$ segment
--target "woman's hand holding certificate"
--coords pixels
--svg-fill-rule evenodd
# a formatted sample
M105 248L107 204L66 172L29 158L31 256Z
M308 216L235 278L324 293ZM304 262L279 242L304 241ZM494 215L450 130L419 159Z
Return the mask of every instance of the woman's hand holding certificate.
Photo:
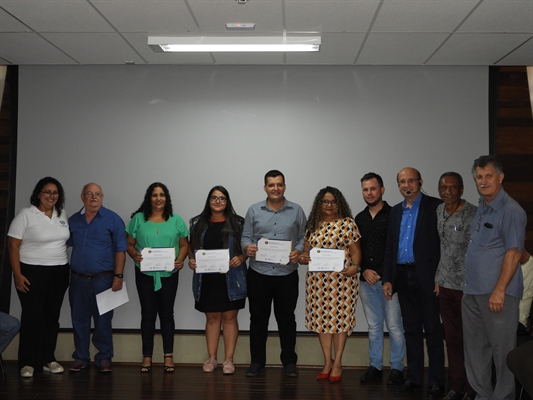
M196 270L195 268L196 273L226 273L229 269L230 258L229 257L229 249L217 250L206 250L200 249L195 252Z
M140 271L172 271L175 267L174 263L175 257L175 250L173 247L169 248L150 248L146 247L141 250L142 260L140 264Z
M310 251L309 255L310 259L309 266L309 272L321 272L334 271L339 272L344 269L345 255L345 250L341 249L327 249L314 247Z

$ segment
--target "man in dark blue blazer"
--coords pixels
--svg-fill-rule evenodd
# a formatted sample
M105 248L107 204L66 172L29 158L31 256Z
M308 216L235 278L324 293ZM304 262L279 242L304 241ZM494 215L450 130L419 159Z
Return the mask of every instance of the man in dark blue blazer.
M440 398L444 392L445 377L444 362L443 330L440 319L439 302L434 292L436 271L440 257L440 242L437 226L436 208L442 200L421 193L423 181L419 172L413 168L403 168L397 176L399 190L405 200L392 208L390 213L388 233L383 272L383 291L386 298L390 300L394 292L398 293L405 335L408 372L404 385L394 390L399 393L421 391L424 380L424 336L426 340L427 351L429 358L429 381L428 398L433 399Z

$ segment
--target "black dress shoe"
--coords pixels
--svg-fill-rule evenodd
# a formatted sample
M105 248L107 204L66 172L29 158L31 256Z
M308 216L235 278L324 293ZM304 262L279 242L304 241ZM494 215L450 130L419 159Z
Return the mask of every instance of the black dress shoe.
M404 384L400 387L398 387L393 391L396 393L400 393L417 392L422 390L422 386L421 385L417 385L413 383L408 380L406 380Z
M461 400L463 399L464 393L460 393L453 391L455 390L450 390L447 394L443 399L444 400Z
M260 364L254 363L252 363L248 368L246 371L246 377L254 377L258 375L259 373L264 372L264 366L263 368Z
M387 380L387 385L398 385L404 382L403 372L399 370L395 369L392 369L390 374Z
M297 377L299 376L299 372L295 364L289 364L284 367L284 371L287 376L292 377Z
M437 399L443 396L444 392L444 386L442 385L438 385L434 384L429 387L427 395L427 398L432 399Z
M360 382L363 383L367 383L376 381L380 381L382 376L382 371L370 365L365 373L365 374L360 377Z

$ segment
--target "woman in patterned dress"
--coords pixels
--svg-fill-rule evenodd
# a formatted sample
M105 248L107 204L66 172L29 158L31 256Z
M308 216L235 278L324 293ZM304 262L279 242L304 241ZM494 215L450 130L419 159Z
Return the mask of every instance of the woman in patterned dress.
M345 249L345 262L344 269L339 272L308 272L306 280L306 328L318 334L324 357L324 365L322 371L317 375L317 379L328 379L332 382L337 382L341 380L342 370L342 356L347 338L352 332L355 322L355 315L357 299L357 274L361 258L361 253L359 240L360 234L348 204L340 191L332 187L327 187L319 191L315 198L306 228L304 250L299 260L303 265L310 262L309 251L314 247L333 249ZM336 358L332 359L332 348Z

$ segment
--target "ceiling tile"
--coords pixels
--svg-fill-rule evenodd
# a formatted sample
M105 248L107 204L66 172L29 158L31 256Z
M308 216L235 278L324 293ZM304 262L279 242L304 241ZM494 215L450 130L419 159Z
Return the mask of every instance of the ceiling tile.
M531 36L527 34L480 34L456 33L450 38L428 62L428 65L492 65L506 54L512 49L516 48ZM520 65L525 65L521 62Z
M35 33L2 33L0 36L0 57L8 61L9 63L22 65L26 64L76 64L76 61L70 58L44 39Z
M108 32L113 31L112 27L100 16L88 2L81 0L64 0L60 1L54 0L20 0L18 1L1 1L0 6L37 32Z
M357 1L340 1L330 0L326 1L306 0L285 0L286 16L287 31L343 32L367 32L373 17L379 4L379 0Z
M485 0L457 31L462 32L526 32L533 33L533 0Z
M409 0L405 1L389 0L385 0L377 17L372 32L452 32L474 7L478 0L443 1L444 0Z
M334 65L352 65L363 41L366 33L323 33L319 52L303 53L287 53L286 58L288 64Z
M94 33L90 35L82 33L44 33L43 36L66 53L75 59L81 64L121 64L125 61L133 61L137 63L145 63L143 59L134 51L122 37L116 33Z
M422 65L426 60L438 47L446 38L449 34L441 33L371 33L365 43L362 51L357 61L357 65Z
M224 33L228 32L225 27L225 23L255 23L256 27L252 34L281 33L284 28L282 22L282 4L280 0L262 1L264 0L254 0L244 4L239 4L234 0L216 1L206 0L208 1L199 0L195 1L189 1L190 6L203 34L216 33ZM248 34L251 32L230 32L233 34Z
M528 41L505 57L499 62L495 65L524 65L533 66L533 38Z
M27 32L31 30L23 24L1 9L0 10L0 32Z
M181 34L191 32L197 34L198 30L184 2L174 0L170 1L154 0L116 0L112 1L106 0L93 0L92 2L99 11L102 12L115 28L122 32L168 33Z

